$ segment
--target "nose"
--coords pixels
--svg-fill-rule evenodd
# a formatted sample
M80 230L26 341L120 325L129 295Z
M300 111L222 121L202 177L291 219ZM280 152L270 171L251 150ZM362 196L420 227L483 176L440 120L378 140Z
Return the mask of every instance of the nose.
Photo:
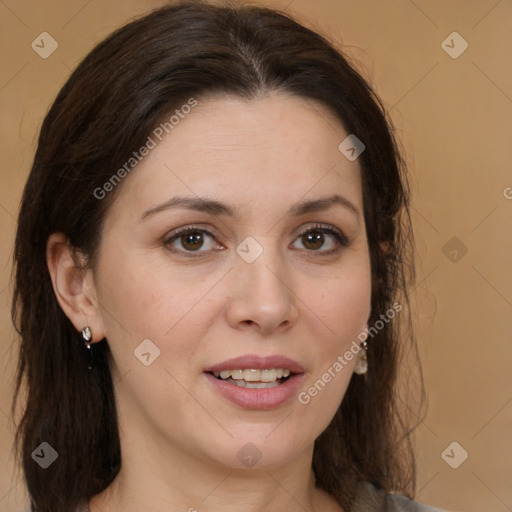
M298 316L296 297L292 290L292 284L283 267L278 264L276 257L271 257L267 251L252 263L248 263L239 258L231 274L231 290L229 302L226 309L227 321L231 327L239 330L256 331L265 335L288 330L297 322Z

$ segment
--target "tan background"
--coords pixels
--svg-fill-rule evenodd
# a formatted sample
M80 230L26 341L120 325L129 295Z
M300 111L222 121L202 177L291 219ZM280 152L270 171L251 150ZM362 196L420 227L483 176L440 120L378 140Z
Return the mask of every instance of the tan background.
M512 65L512 3L507 0L314 0L268 0L260 3L286 9L345 47L377 89L398 128L410 168L418 261L418 284L415 290L417 332L429 401L428 414L416 433L419 468L418 501L455 511L480 512L503 512L512 510L512 387L511 383L512 253L511 247L512 209ZM73 69L98 40L131 18L163 3L157 0L100 1L96 0L0 0L0 106L1 110L0 223L0 356L2 360L0 410L0 511L11 512L25 510L23 484L13 465L12 431L9 413L15 357L14 332L9 319L11 255L18 204L34 151L37 131L51 102ZM45 30L59 43L57 51L44 60L30 47L33 40ZM468 49L455 60L446 53L440 44L455 30L469 43ZM440 455L455 440L470 454L457 469L452 469ZM462 452L457 446L447 460L459 462ZM447 44L458 50L461 43L448 39ZM462 243L468 250L460 259ZM458 241L444 247L455 236Z

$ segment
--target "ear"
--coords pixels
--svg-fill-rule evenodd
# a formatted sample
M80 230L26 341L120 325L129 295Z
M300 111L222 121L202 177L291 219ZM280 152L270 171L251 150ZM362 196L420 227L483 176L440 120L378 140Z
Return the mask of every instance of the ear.
M100 341L105 337L102 319L98 305L92 270L85 265L85 257L73 248L65 236L61 233L54 233L47 239L46 255L47 263L53 286L54 292L61 308L79 333L86 327L90 327L92 335L92 342Z

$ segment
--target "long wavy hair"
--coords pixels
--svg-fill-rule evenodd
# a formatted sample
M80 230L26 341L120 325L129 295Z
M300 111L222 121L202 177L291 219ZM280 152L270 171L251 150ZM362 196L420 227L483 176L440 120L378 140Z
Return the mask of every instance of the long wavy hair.
M407 287L414 277L408 188L405 167L384 107L371 88L340 51L324 37L298 23L287 14L257 6L216 6L203 1L187 1L160 8L118 29L88 54L63 86L43 122L31 171L23 194L16 238L12 318L21 339L13 412L17 413L22 393L24 398L17 430L16 444L34 512L69 512L109 486L120 470L121 458L114 389L110 371L108 339L94 345L94 371L88 371L88 352L55 298L46 261L46 243L51 233L63 233L74 248L86 255L88 267L94 268L104 217L122 183L100 201L93 193L144 144L155 127L191 97L200 98L214 92L249 99L273 90L320 102L329 108L349 134L355 134L367 147L358 159L361 169L365 221L371 262L372 284L370 326L398 300L402 303L409 328L411 320ZM402 346L415 345L411 329L404 330L396 320L387 323L369 340L367 380L355 375L333 420L314 443L313 465L317 486L333 496L344 509L349 511L358 481L367 481L386 491L397 491L413 496L415 475L408 422L403 413L396 385ZM33 461L32 451L46 441L60 454L58 461L45 470Z

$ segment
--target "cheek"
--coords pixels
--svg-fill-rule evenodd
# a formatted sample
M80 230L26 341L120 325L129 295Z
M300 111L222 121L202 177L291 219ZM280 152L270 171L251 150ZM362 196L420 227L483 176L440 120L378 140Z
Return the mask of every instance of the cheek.
M357 336L364 328L371 311L371 277L369 268L363 267L349 271L336 279L332 279L326 282L321 286L310 286L306 303L311 310L322 322L323 331L335 339L335 344L338 348L346 343L351 336Z
M186 395L178 382L184 382L187 375L186 361L190 361L197 347L187 341L198 338L207 327L207 319L196 315L197 304L205 293L207 283L202 282L197 286L188 286L159 264L135 253L127 253L121 261L112 260L106 250L103 259L97 270L98 296L107 340L112 353L112 368L117 386L121 415L132 417L143 411L157 411L165 423L171 416L169 410L183 410L187 405ZM150 354L144 362L145 353Z
M193 283L187 283L180 274L167 268L159 261L129 252L121 261L114 261L105 254L103 265L98 268L99 298L100 306L104 308L103 315L106 324L107 338L114 341L115 335L120 329L126 331L135 338L153 337L157 339L164 339L174 330L178 328L183 329L188 323L182 321L191 311L204 293L205 281L196 279Z
M315 348L312 354L313 370L308 376L304 387L297 398L301 406L304 422L310 424L311 430L321 432L330 422L342 401L352 376L358 349L361 342L358 338L364 331L371 307L371 282L369 269L358 274L352 273L350 277L330 282L323 290L310 291L308 306L311 305L311 310L308 314L311 319L311 335L315 342ZM316 323L313 317L317 317Z
M112 369L118 378L129 374L131 394L138 399L144 408L158 410L164 405L158 400L171 396L178 400L180 386L174 378L183 383L190 378L188 364L194 362L205 348L203 343L217 318L222 305L211 288L220 277L213 273L207 276L202 276L171 267L154 258L128 251L122 261L108 260L106 252L102 266L98 267L99 296L106 337L112 353ZM156 349L150 343L151 351L159 356L146 367L136 355L148 352L144 340L150 340ZM155 393L155 382L159 382L159 392Z
M304 407L305 418L313 419L315 427L321 430L329 423L342 400L351 379L361 338L357 338L364 332L371 308L371 276L370 267L363 264L355 265L340 273L337 277L324 282L322 286L310 286L307 305L312 310L306 313L311 320L311 336L315 341L315 347L311 354L314 361L313 370L308 376L307 381L301 395L298 396L299 403Z

